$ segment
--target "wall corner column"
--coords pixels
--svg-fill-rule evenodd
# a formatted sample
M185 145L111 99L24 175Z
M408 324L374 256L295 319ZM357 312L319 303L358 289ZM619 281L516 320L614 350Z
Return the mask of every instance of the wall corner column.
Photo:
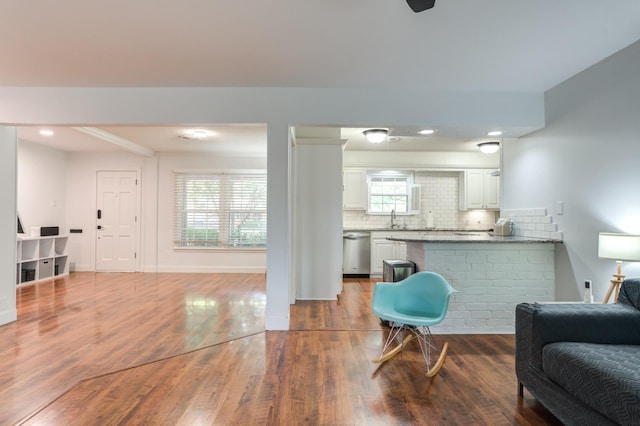
M0 325L17 320L16 295L16 273L17 215L17 196L16 192L17 184L17 128L8 126L0 126L0 191L3 195L3 201L0 205L0 241L4 241L0 248Z
M267 161L267 209L268 213L267 222L267 271L266 292L267 300L265 326L266 330L289 330L289 306L291 247L291 225L292 221L290 191L290 158L291 152L288 125L281 123L268 123Z

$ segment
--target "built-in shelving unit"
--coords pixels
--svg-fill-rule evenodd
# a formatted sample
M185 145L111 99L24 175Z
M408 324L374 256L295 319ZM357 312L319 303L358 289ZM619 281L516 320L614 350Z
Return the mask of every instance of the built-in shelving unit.
M67 250L68 235L57 235L55 236L18 236L17 241L17 257L16 284L19 286L32 284L44 280L51 279L69 274L69 266Z

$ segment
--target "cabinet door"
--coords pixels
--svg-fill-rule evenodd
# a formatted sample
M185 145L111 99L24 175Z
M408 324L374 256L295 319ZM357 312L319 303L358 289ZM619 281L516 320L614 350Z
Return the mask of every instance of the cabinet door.
M367 175L365 169L350 169L348 168L343 170L343 206L345 210L367 210Z
M467 209L480 209L484 208L484 170L467 170L465 173L466 206Z
M372 254L370 275L382 275L383 271L383 260L388 259L395 259L395 243L385 238L374 238L371 242Z
M459 188L460 194L460 210L477 209L500 209L500 177L490 175L495 171L492 169L471 169L463 171L460 177L460 184Z
M395 250L395 255L394 259L403 260L407 260L407 247L405 242L396 241L395 243L394 252Z
M490 209L500 209L500 177L492 175L493 170L486 170L484 176L484 202L485 208Z

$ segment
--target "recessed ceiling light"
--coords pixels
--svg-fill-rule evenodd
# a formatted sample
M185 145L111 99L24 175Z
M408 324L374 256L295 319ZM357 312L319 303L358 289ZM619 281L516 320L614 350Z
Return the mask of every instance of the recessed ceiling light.
M491 131L486 134L489 136L498 136L502 135L502 131Z
M40 135L50 137L48 136L53 136L54 133L53 130L49 129L41 129L39 132Z
M435 131L434 129L422 129L424 130L420 130L418 133L422 135L430 135L436 132Z
M183 139L188 140L201 140L205 139L210 135L208 131L201 129L192 129L194 130L189 130L184 132L180 137Z

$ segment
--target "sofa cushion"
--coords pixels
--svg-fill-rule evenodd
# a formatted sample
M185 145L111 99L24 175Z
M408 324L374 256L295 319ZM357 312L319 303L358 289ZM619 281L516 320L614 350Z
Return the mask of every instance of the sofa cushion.
M620 424L640 424L640 345L615 345L568 342L558 342L546 345L543 349L543 370L548 377L579 400L609 418Z
M621 287L618 298L618 303L620 303L632 306L640 310L640 279L636 278L631 278L624 281Z

